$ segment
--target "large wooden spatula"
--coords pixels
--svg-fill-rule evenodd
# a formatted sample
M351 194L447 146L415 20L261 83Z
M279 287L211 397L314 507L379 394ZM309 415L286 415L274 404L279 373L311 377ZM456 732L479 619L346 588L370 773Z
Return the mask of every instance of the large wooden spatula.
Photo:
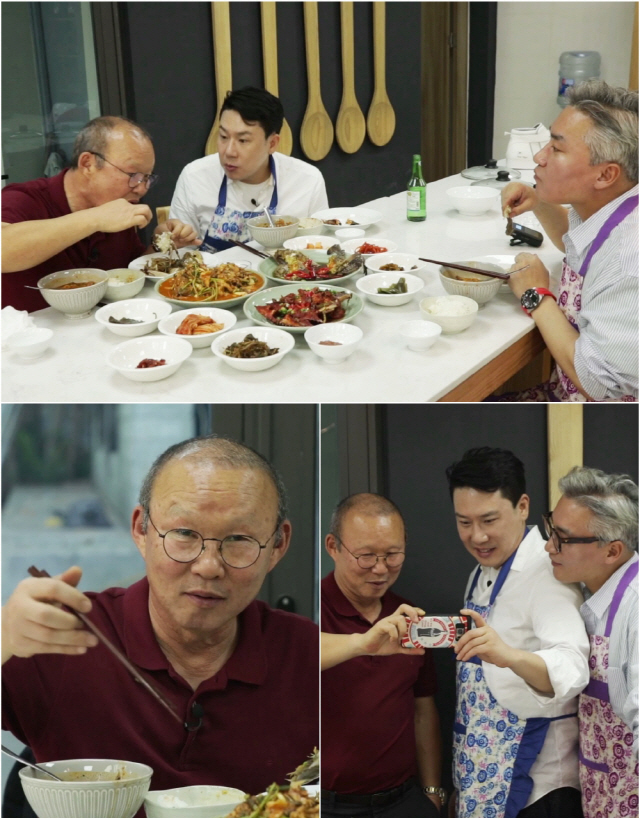
M315 161L323 159L329 151L333 142L334 133L332 123L326 110L323 105L321 95L319 34L318 21L318 5L316 1L309 0L303 4L304 12L307 69L308 83L308 102L300 132L300 142L303 151L308 158Z
M211 3L212 9L212 15L216 95L216 116L205 147L205 155L217 153L217 141L221 106L228 91L232 90L231 36L230 29L230 23L229 2L218 0Z
M278 76L276 2L261 2L262 36L264 87L276 97L279 93ZM291 129L285 118L280 133L280 139L277 150L285 155L291 155L293 143Z

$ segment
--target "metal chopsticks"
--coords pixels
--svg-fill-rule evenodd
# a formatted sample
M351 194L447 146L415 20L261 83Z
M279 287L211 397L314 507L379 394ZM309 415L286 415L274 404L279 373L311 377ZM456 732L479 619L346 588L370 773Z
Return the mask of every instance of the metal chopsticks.
M447 267L488 276L504 280L509 280L511 273L500 273L493 271L477 268L441 261L419 257L423 261ZM530 265L528 265L511 272L515 273L525 269Z
M232 243L243 248L252 253L264 259L267 258L271 258L273 257L269 254L264 253L238 240L228 240Z
M172 703L168 701L160 691L131 663L87 616L80 612L67 606L62 607L77 616L87 628L91 630L95 635L107 648L128 670L137 682L141 683L171 714L182 726L183 720ZM34 577L52 577L44 570L39 570L32 565L28 570L29 574Z

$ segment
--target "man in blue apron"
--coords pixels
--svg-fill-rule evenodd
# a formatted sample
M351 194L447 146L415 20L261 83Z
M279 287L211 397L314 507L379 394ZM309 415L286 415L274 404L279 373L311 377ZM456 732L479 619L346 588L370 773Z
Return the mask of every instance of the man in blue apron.
M548 272L535 253L518 254L513 269L527 265L527 269L510 277L509 286L535 322L556 364L548 382L525 392L501 396L499 400L520 401L638 401L638 92L609 86L601 81L590 81L573 88L568 95L570 102L551 126L551 141L536 154L535 189L520 183L511 183L502 190L502 207L512 218L532 209L552 242L566 253L558 291L551 293ZM568 212L563 203L572 205Z
M578 769L578 746L577 697L588 682L588 641L579 610L582 598L579 588L556 581L545 552L545 542L536 526L527 526L529 507L523 463L510 451L485 447L467 451L461 460L448 468L447 475L459 534L464 546L479 563L468 581L463 612L472 615L476 626L460 639L454 649L457 657L457 695L454 731L453 776L459 817L581 817Z
M266 207L271 214L306 217L317 211L328 207L325 185L321 172L309 163L277 152L283 120L283 108L279 99L263 89L247 87L229 93L222 104L218 138L218 153L198 159L186 166L180 174L171 204L171 216L177 218L187 214L203 240L199 250L211 252L233 247L233 240L249 241L251 237L246 226L247 219L263 214Z
M563 582L582 582L587 598L581 609L590 639L590 682L580 698L579 713L580 737L580 772L584 815L591 817L622 817L638 815L638 488L628 475L607 475L599 470L575 466L558 484L563 495L546 521L549 539L546 547L557 579Z

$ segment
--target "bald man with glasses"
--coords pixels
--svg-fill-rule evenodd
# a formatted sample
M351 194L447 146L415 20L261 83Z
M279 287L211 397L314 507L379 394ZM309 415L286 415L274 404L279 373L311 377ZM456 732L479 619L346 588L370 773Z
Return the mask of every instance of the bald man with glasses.
M415 618L416 612L407 601L389 590L399 575L405 558L406 544L404 521L398 509L391 501L378 495L363 493L343 499L334 512L325 544L336 568L322 580L321 592L321 627L324 634L354 636L351 653L329 663L325 661L323 645L322 700L322 769L321 816L365 817L382 816L423 817L439 815L442 795L440 788L440 727L434 697L437 688L432 653L421 650L399 650L397 635L403 627L401 611Z
M17 309L32 311L48 306L39 293L25 286L35 287L39 279L50 273L77 268L108 270L127 267L132 260L156 249L151 245L146 248L138 236L138 229L146 227L152 219L152 211L140 201L159 178L153 172L155 157L151 138L144 128L125 118L105 116L90 121L77 135L69 168L52 177L7 185L2 191L2 274L2 306L10 305ZM177 219L170 219L156 227L154 235L169 231L177 247L200 244L195 229Z

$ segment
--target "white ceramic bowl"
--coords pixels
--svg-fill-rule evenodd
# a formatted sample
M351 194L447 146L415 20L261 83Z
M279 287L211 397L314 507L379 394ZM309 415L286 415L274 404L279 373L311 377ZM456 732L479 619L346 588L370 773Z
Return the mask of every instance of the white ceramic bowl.
M160 321L171 314L171 305L167 302L156 299L131 299L116 302L103 306L96 312L95 317L98 322L107 329L117 335L131 338L148 334L156 330ZM110 316L116 319L128 318L143 322L142 323L130 324L117 324L109 321Z
M499 197L500 191L494 188L479 186L460 186L451 188L446 191L447 196L456 209L461 213L467 215L477 215L485 213L495 205Z
M415 351L424 351L433 345L442 332L442 327L438 324L434 322L420 319L404 322L399 328L399 332L409 348Z
M27 359L36 358L43 354L49 346L53 333L52 329L46 328L31 327L18 332L9 337L7 344L8 348L22 357Z
M402 274L404 272L416 275L426 270L428 264L421 260L416 255L396 252L381 254L376 254L366 257L365 265L368 269L375 272L388 272L386 271L381 271L381 267L388 264L395 264L405 269L402 271L387 271Z
M356 283L357 290L365 294L370 302L384 306L398 306L410 302L416 294L424 288L424 282L420 277L403 272L389 271L390 272L372 273L359 279ZM387 288L399 281L400 278L404 278L407 285L407 292L396 294L381 294L377 292L379 288Z
M263 215L247 220L246 225L253 239L265 247L276 248L283 246L283 242L294 237L298 230L299 221L298 217L276 214L271 216L275 224L278 220L284 220L287 224L281 227L269 227L267 218L264 213Z
M465 296L474 300L480 305L484 304L497 294L504 280L489 277L478 274L479 281L463 281L452 276L464 276L475 277L471 272L461 271L441 266L439 269L440 273L440 280L446 292L452 295ZM472 261L462 261L457 263L467 266L480 267L498 272L503 272L502 268L497 265L487 264L482 264ZM451 275L447 275L446 271Z
M345 360L356 348L362 339L364 331L352 324L324 324L308 328L304 333L304 337L311 350L328 363L338 363ZM338 343L330 345L321 342L332 341Z
M347 228L341 228L335 231L335 235L341 242L356 239L363 239L365 235L365 229L352 227Z
M108 284L104 299L108 301L118 301L132 298L138 294L144 286L145 278L143 271L126 268L108 270Z
M35 813L41 817L83 817L89 819L96 817L133 817L141 806L149 787L153 769L145 764L119 760L99 759L71 759L58 761L38 763L44 768L58 775L70 771L104 772L117 771L124 767L128 777L118 781L56 781L28 767L20 768L19 775L26 796Z
M283 244L283 248L305 252L308 249L320 250L325 251L338 243L334 235L314 235L301 234L291 239L286 240ZM307 244L321 244L322 248L307 248Z
M247 372L254 372L268 369L276 365L295 345L295 339L293 335L281 329L256 326L235 328L215 339L211 345L212 353L233 368ZM278 348L279 352L275 354L261 358L242 359L225 355L224 350L232 344L243 340L248 334L252 334L258 340L267 343L269 347Z
M313 217L304 217L299 220L297 236L316 235L323 233L323 225L322 221Z
M353 208L341 207L325 209L315 212L312 216L319 219L323 222L325 230L334 232L342 228L354 227L365 230L371 225L376 223L382 219L382 214L374 209L355 207ZM326 220L332 220L334 219L339 220L340 224L336 225L326 224ZM347 224L348 219L357 224L351 225Z
M191 343L194 349L209 347L216 336L231 329L237 323L237 317L232 311L216 308L193 308L175 312L160 321L158 325L159 332L167 336L186 340ZM191 335L176 333L177 329L186 317L194 314L206 316L212 319L216 323L225 325L222 329L214 332Z
M423 319L439 324L442 328L443 333L451 334L460 332L471 326L477 317L478 303L467 297L454 295L450 296L427 297L420 301L420 311ZM465 313L461 315L455 315L453 310L449 314L433 313L429 311L438 301L440 308L457 303L464 307Z
M366 243L385 248L384 250L377 253L360 253L365 259L385 253L391 253L397 249L397 243L385 238L375 237L368 240L364 239L352 239L345 241L341 241L341 245L348 254L359 252L359 248Z
M59 310L67 317L73 319L83 318L90 315L90 310L104 297L108 284L108 273L102 270L86 268L79 268L49 274L38 281L37 285L44 299L55 309ZM49 285L56 284L64 284L72 282L86 282L92 281L97 283L88 286L69 290L54 289Z
M119 344L107 355L107 363L115 370L132 381L156 381L161 380L175 373L186 359L193 353L193 347L189 342L178 337L158 336L150 336L143 338L134 338ZM148 358L157 360L165 359L168 363L155 367L138 369L137 365L143 360Z
M239 804L244 801L244 792L234 788L215 786L203 785L182 787L159 791L149 791L145 799L145 808L146 816L164 819L171 817L200 817L204 819L211 817L226 817Z

